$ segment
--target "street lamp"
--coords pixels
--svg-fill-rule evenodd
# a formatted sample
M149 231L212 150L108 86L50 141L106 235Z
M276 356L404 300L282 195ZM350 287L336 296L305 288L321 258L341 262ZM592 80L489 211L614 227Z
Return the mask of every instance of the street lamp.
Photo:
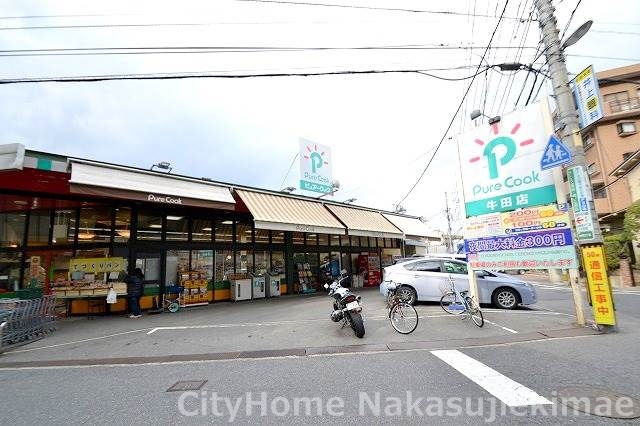
M493 125L501 120L501 116L490 117L485 114L480 110L474 110L470 115L471 120L475 120L481 116L488 118L488 121L489 125Z
M153 171L155 166L156 167L159 169L166 170L167 170L167 173L170 173L172 169L170 166L172 164L169 162L164 161L160 162L151 166L150 170Z

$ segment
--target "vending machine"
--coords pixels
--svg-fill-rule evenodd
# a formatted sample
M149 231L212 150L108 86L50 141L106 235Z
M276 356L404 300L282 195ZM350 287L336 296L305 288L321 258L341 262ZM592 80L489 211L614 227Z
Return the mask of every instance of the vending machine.
M377 255L359 255L357 261L358 273L363 275L363 286L375 286L380 284L381 280L381 270L380 261Z
M252 273L251 284L252 284L251 289L252 298L254 299L265 298L266 294L266 290L265 285L266 277L263 275L253 275Z
M280 289L281 275L277 274L273 272L270 272L265 275L265 279L266 297L280 297Z

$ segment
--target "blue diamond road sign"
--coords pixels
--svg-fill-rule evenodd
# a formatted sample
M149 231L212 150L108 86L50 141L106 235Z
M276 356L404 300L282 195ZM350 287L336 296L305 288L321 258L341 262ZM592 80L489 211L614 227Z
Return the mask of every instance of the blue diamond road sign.
M567 147L554 135L551 136L543 152L543 156L539 163L542 170L548 169L571 162L571 154Z

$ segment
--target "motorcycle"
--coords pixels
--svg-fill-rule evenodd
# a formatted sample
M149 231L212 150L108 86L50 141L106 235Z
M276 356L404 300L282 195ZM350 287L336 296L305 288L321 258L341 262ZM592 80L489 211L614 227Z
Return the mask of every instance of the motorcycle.
M341 283L347 279L346 275L328 284L324 284L324 288L328 290L328 295L333 298L333 306L334 310L331 314L330 317L333 322L343 321L342 328L349 324L355 333L356 337L361 338L365 335L364 323L361 314L362 309L361 302L361 297L354 294L348 288L342 287Z

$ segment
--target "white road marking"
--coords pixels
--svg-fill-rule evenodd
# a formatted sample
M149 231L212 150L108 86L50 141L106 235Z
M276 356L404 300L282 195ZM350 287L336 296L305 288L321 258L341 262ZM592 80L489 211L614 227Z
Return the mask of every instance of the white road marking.
M514 381L482 363L468 356L457 350L439 350L430 352L499 399L508 406L513 407L535 405L552 404L552 402L519 383Z
M518 332L514 330L500 325L485 319L484 321L490 324L507 331L516 334L518 334Z

